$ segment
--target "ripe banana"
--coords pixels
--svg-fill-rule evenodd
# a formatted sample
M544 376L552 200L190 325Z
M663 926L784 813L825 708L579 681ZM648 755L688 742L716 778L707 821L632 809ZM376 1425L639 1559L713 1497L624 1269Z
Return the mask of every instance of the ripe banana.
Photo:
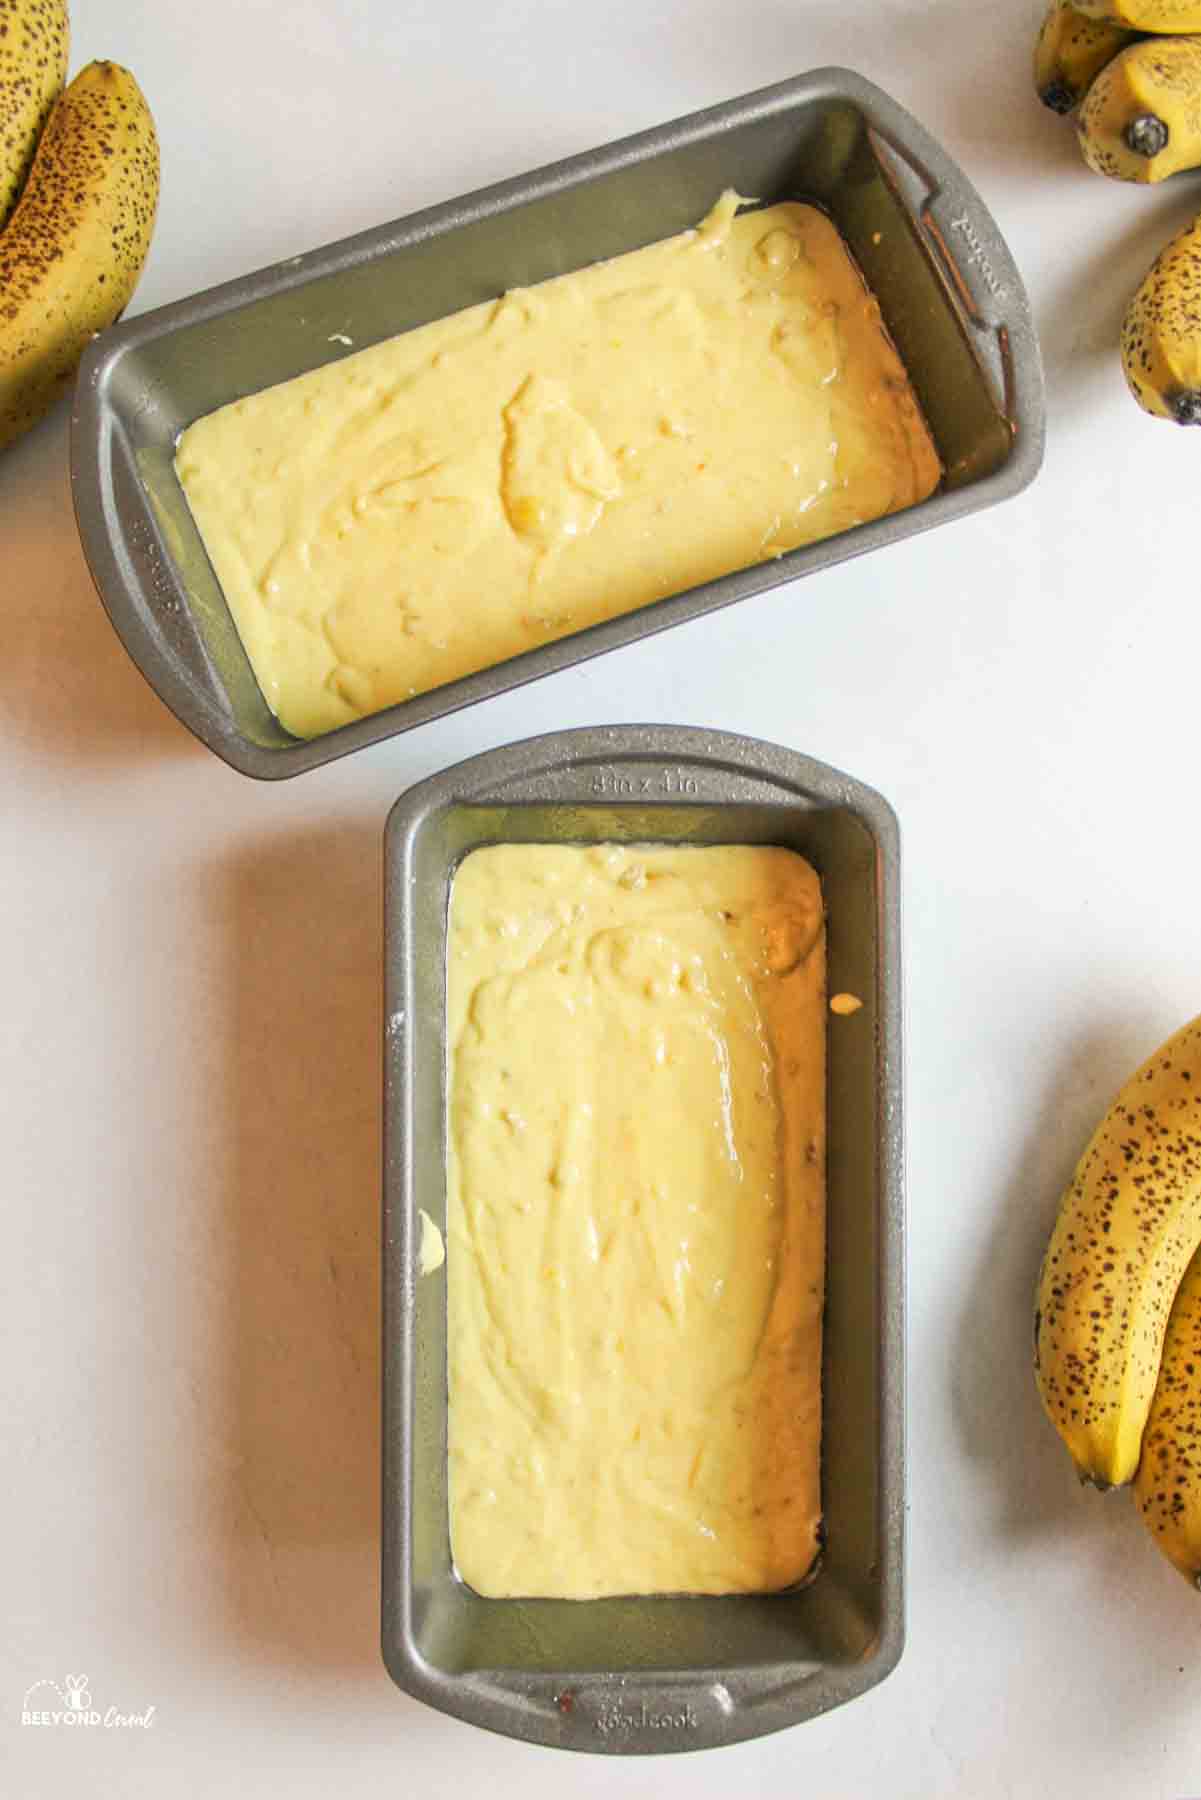
M50 115L19 203L0 239L0 449L37 421L70 383L87 342L118 317L132 296L148 250L156 214L159 180L159 151L152 114L133 76L117 64L105 61L89 63L66 88Z
M26 177L48 115L65 82L68 61L69 27L67 0L0 0L0 228L8 220Z
M1187 425L1201 424L1201 221L1200 217L1165 247L1140 285L1124 316L1120 339L1121 359L1126 381L1136 401L1147 413Z
M1042 1266L1035 1319L1035 1377L1046 1412L1066 1444L1082 1479L1104 1489L1131 1481L1137 1468L1143 1431L1159 1371L1164 1330L1180 1277L1201 1240L1201 1018L1196 1018L1167 1041L1126 1081L1088 1144L1064 1196Z
M1080 101L1099 72L1122 49L1135 40L1135 33L1110 21L1084 17L1069 0L1050 0L1036 43L1034 57L1034 83L1039 99L1055 113L1066 114Z
M1201 1256L1193 1258L1180 1284L1168 1323L1159 1375L1144 1435L1141 1456L1133 1493L1143 1520L1159 1548L1193 1585L1201 1588Z
M1174 173L1201 165L1201 36L1141 40L1125 48L1106 65L1090 87L1077 118L1077 131L1083 156L1091 168L1114 179L1143 183L1155 183Z
M1201 0L1072 0L1082 14L1097 19L1106 19L1124 24L1133 29L1150 33L1168 35L1201 31Z

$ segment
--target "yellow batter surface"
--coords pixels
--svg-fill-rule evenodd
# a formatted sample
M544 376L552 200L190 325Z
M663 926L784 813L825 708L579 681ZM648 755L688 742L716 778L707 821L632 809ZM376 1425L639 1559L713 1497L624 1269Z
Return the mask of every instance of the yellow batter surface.
M577 630L923 499L940 479L936 454L878 310L830 221L813 207L790 203L735 215L739 198L728 193L698 229L433 323L221 409L184 430L175 468L267 703L295 736L312 736Z
M447 1262L451 1543L460 1577L484 1595L586 1597L627 1593L726 1593L777 1589L801 1579L814 1561L820 1516L821 1324L824 1292L825 936L818 876L798 855L775 848L552 847L507 845L476 850L461 865L452 890L448 992L451 1080Z

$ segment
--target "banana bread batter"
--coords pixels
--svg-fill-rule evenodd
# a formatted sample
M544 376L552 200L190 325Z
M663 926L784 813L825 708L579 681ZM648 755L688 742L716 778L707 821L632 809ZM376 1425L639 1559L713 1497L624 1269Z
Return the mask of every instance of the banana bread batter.
M871 298L832 223L813 207L791 203L739 214L731 192L697 230L436 321L223 408L186 428L177 446L176 469L264 697L286 728L301 738L315 735L585 627L925 498L939 481L938 460L907 379Z
M588 1596L664 1592L725 1593L778 1589L801 1579L814 1561L820 1516L821 1324L824 1291L825 931L817 874L794 852L766 847L578 847L507 845L476 850L461 864L452 889L448 990L450 1120L447 1260L451 1541L459 1575L484 1596Z

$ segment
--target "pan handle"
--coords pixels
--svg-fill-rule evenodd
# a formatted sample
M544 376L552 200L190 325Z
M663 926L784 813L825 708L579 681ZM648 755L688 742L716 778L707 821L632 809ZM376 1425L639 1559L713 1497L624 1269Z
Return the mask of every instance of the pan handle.
M640 1756L694 1751L742 1742L816 1716L859 1696L891 1672L901 1652L901 1637L899 1632L879 1641L865 1658L841 1664L770 1665L718 1674L713 1671L661 1671L627 1674L545 1674L493 1669L451 1678L401 1666L384 1654L398 1685L437 1709L507 1736L548 1747L620 1756Z
M1016 262L994 218L968 178L922 127L887 96L863 83L870 96L864 103L864 114L877 161L901 196L948 288L960 320L993 389L1000 410L1024 440L1022 458L1037 468L1045 439L1045 394L1041 355L1029 300Z
M506 808L530 805L604 809L615 804L625 808L741 803L846 807L864 813L879 836L895 837L896 821L882 796L838 770L806 756L734 734L689 726L642 724L577 728L531 739L469 759L450 772L450 799L475 806ZM403 796L395 809L400 830L408 809Z

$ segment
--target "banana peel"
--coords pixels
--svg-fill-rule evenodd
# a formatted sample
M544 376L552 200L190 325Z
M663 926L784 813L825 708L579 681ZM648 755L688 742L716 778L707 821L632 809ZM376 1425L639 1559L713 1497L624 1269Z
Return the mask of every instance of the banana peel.
M160 182L159 146L152 113L132 73L115 62L95 60L80 71L55 103L43 132L22 194L0 241L0 450L39 420L71 383L86 344L120 316L137 286L153 234Z

